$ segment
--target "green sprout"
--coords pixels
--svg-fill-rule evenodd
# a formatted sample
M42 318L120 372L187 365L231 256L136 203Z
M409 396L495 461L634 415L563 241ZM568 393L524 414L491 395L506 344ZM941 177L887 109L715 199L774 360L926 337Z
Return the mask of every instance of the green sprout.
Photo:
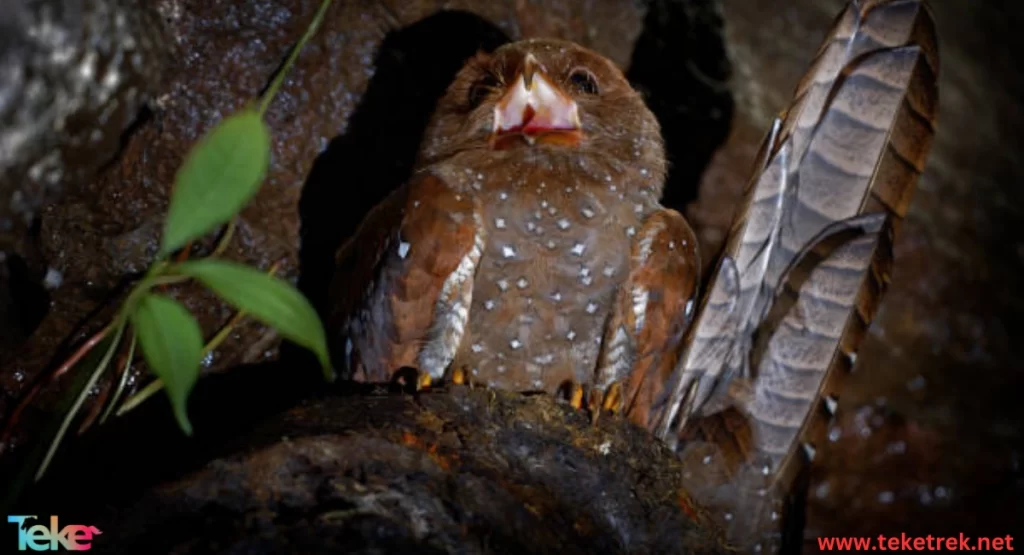
M34 474L37 481L44 475L66 434L96 383L109 368L121 367L115 392L100 419L103 423L112 413L121 416L163 388L169 397L177 423L187 436L193 433L186 409L188 398L198 378L202 360L224 340L243 317L249 316L275 329L282 337L314 353L328 381L333 381L335 375L329 359L324 328L310 302L288 282L275 276L277 265L265 271L220 258L234 232L236 216L257 193L267 173L271 151L271 136L263 116L302 49L319 27L332 0L323 0L314 18L259 102L254 102L217 124L192 148L177 174L156 261L134 286L111 323L92 337L54 373L58 376L79 366L92 369L76 383L76 394ZM158 291L157 287L195 279L238 310L234 317L204 346L200 324L184 305ZM126 386L128 372L137 347L156 379L115 410ZM192 242L224 227L216 249L206 258L184 261ZM120 364L111 362L127 341L127 353ZM85 356L98 347L103 356ZM171 256L180 251L187 253L176 260Z

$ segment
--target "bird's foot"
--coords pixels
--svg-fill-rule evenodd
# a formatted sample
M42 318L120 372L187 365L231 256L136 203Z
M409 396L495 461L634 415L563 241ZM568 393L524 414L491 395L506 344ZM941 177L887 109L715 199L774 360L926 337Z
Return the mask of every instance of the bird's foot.
M461 367L453 367L451 371L449 381L454 385L469 385L469 378L465 369Z
M601 390L594 388L587 389L582 384L572 381L564 384L559 390L559 398L567 402L574 409L589 412L592 422L596 424L602 412L613 414L620 412L622 404L622 384L618 382L613 383L607 390Z
M613 382L606 391L595 390L591 396L590 402L592 423L596 425L602 413L607 413L613 415L621 411L623 396L622 382Z
M401 390L407 393L414 393L431 388L433 381L429 372L412 367L403 367L394 373L391 380L392 386L396 386Z
M569 398L570 406L577 410L582 410L585 396L585 392L582 384L576 383L574 382L571 387Z

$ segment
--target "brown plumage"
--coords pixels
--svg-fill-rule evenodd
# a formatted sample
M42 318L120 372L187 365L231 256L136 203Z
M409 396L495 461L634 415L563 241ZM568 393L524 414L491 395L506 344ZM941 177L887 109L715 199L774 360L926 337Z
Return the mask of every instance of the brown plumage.
M619 408L623 400L639 422L646 421L648 408L675 363L675 351L687 324L699 272L695 238L683 217L659 204L666 168L659 124L618 68L602 56L567 42L530 39L469 60L440 101L422 142L418 167L412 179L369 215L354 238L339 250L337 276L332 286L331 319L337 357L356 380L385 381L402 367L413 367L437 381L458 369L475 383L521 391L577 391L581 385L593 389L590 402L600 402L608 391L607 408Z
M777 119L763 146L722 255L690 327L699 271L694 236L682 216L659 205L666 166L657 122L612 63L576 45L553 41L523 41L470 60L442 99L424 139L415 178L370 215L357 236L339 252L339 273L333 288L333 326L340 356L355 379L381 381L410 365L436 380L452 372L491 387L554 392L567 385L575 402L586 385L597 408L619 408L679 452L688 465L689 492L718 515L731 540L744 550L771 552L779 546L782 500L814 454L825 424L839 406L839 388L884 292L891 263L891 246L930 147L936 113L938 58L934 26L922 0L854 0L838 19L785 114Z

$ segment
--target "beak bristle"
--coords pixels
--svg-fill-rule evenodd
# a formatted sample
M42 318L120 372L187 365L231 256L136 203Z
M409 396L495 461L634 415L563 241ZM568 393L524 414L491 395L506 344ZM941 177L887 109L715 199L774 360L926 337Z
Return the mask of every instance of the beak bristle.
M525 87L528 91L532 89L534 72L536 68L537 64L536 58L532 54L528 53L524 60L523 69L522 73Z

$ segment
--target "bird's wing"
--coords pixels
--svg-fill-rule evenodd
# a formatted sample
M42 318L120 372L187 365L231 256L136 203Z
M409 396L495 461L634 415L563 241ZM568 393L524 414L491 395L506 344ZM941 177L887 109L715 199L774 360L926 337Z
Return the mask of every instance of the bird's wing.
M828 415L838 399L837 380L846 372L882 294L893 233L904 216L932 142L936 114L938 57L934 25L923 0L869 0L852 2L838 18L809 71L798 86L791 106L772 127L727 242L719 267L710 280L710 292L699 311L652 430L677 448L686 423L734 404L750 423L739 456L760 483L753 491L788 480L802 442L808 442L817 414Z
M472 279L482 251L484 228L480 223L480 208L476 199L452 190L439 177L426 174L418 176L379 205L368 215L357 232L338 252L335 278L331 287L331 327L334 332L336 359L344 362L346 377L363 381L388 381L397 370L410 367L425 371L433 378L440 378L451 361L464 333L472 294Z
M622 408L630 419L642 426L647 424L653 404L676 362L679 347L692 316L698 287L700 262L695 235L682 215L672 209L662 209L649 215L633 242L627 279L619 288L614 308L607 324L595 379L595 387L598 392L614 393L617 386L623 395L614 394L604 408L618 410Z

